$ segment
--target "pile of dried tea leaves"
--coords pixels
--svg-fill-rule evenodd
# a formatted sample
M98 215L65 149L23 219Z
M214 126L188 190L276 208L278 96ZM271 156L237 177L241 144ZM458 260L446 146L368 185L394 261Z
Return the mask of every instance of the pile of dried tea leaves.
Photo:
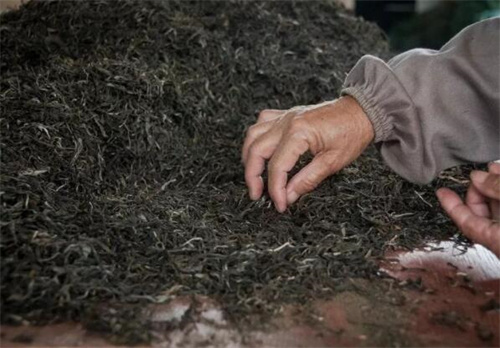
M346 279L377 277L377 261L388 246L417 246L426 238L451 236L455 230L437 208L433 187L419 187L405 182L386 167L373 149L282 214L276 213L268 197L252 203L247 196L239 155L245 128L254 122L258 110L315 103L335 98L347 72L363 54L386 54L387 46L383 33L374 25L357 18L329 2L141 1L34 1L1 16L1 74L1 318L3 323L44 323L62 320L77 320L111 332L133 332L135 312L148 303L166 302L177 295L204 294L220 301L228 317L237 322L249 313L272 314L280 305L325 296L341 290ZM129 336L130 341L148 338Z

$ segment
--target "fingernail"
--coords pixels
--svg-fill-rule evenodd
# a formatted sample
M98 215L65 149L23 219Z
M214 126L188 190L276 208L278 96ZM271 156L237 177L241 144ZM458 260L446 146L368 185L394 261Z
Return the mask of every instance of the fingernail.
M280 204L279 206L276 202L274 205L275 205L275 209L280 213L283 213L286 209L286 207L280 207Z
M288 205L290 205L294 203L299 197L299 196L295 191L291 191L287 193L287 199Z
M481 184L485 181L488 176L488 173L481 171L473 171L470 176L472 181L475 183L480 184Z

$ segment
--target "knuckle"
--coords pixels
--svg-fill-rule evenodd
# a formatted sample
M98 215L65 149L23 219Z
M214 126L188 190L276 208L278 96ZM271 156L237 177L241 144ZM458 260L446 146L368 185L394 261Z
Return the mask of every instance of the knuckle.
M321 180L321 176L319 173L315 172L313 173L312 173L308 176L307 180L312 187L314 188L319 184Z
M256 136L257 130L255 125L251 125L253 126L250 126L247 130L246 134L247 138L255 138Z
M317 167L315 171L311 171L303 180L301 184L302 188L304 192L309 192L317 188L322 181L332 172L332 169L328 162L324 161L320 161L322 162L317 162Z
M258 142L254 142L249 146L248 153L249 156L254 156L260 153L260 144Z
M251 144L248 148L248 152L246 153L248 153L247 157L251 157L255 154L257 149L256 148L255 143Z
M309 192L314 190L318 185L318 182L313 178L309 177L304 179L301 186L302 186L302 189L303 193Z
M263 109L265 110L260 111L258 115L258 121L263 121L267 116L270 112L271 111L267 109Z
M288 112L294 113L298 113L302 112L307 108L303 105L298 105L296 106L295 106L289 109Z
M289 128L288 131L289 135L296 136L303 133L307 128L308 126L307 121L306 121L302 118L298 117L294 117L290 122Z
M295 130L301 130L306 126L307 122L301 117L294 117L290 122L290 129Z
M311 173L305 178L304 183L305 187L306 187L310 190L312 190L316 188L321 182L323 178L322 174L319 172L314 172L312 173Z

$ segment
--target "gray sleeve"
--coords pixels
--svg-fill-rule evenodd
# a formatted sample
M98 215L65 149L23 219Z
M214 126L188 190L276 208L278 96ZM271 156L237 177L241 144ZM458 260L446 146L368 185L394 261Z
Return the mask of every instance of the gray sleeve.
M351 96L359 102L373 124L375 132L375 142L385 162L397 173L410 181L418 183L428 183L444 169L460 164L475 162L482 163L500 158L500 23L500 18L494 18L468 26L438 51L417 49L400 54L387 63L373 56L364 56L348 74L341 94Z

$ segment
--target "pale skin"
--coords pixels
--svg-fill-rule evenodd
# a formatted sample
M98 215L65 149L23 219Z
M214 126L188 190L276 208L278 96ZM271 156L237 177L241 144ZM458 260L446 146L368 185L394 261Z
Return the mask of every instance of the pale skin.
M256 123L248 129L242 150L242 161L245 167L245 178L251 200L257 200L262 196L264 188L262 175L267 166L269 194L279 212L283 212L301 196L315 189L324 179L337 172L358 158L374 138L374 130L370 121L355 99L345 96L336 100L315 105L297 107L287 110L262 110ZM471 175L471 181L465 202L454 192L445 188L438 190L437 195L442 206L457 226L466 236L490 249L499 257L500 249L500 164L491 164L488 172L474 171ZM296 175L289 179L288 174L305 152L309 152L314 156L312 161L299 171Z

